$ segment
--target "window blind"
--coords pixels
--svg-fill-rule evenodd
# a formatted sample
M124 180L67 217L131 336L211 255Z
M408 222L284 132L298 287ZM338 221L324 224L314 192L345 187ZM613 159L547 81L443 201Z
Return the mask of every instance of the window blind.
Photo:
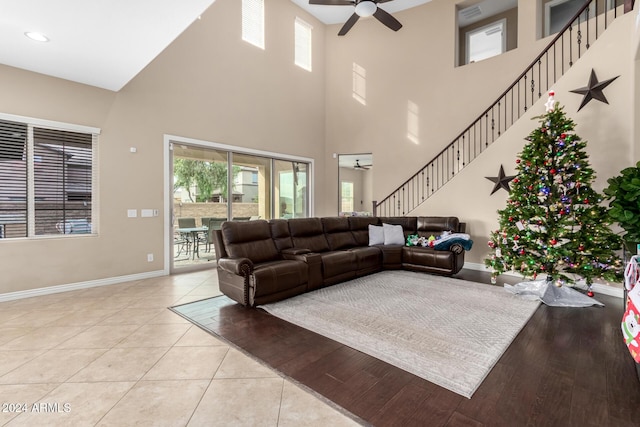
M34 203L34 223L36 235L60 233L67 234L90 233L92 190L92 135L90 134L40 128L34 128L33 137L34 141L33 152L33 178L35 198Z
M0 120L0 239L50 235L91 233L95 207L93 200L93 191L96 179L95 162L95 151L97 143L97 136L91 133L70 131L43 127L28 123Z
M27 176L27 125L22 123L0 120L0 238L27 237L27 193L28 189Z

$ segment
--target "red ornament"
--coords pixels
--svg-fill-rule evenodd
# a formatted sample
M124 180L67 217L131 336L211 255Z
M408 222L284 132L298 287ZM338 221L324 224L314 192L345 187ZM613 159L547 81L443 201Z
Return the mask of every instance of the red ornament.
M563 132L560 136L561 139L565 139L566 138L566 134L564 133Z
M584 199L584 203L587 204L589 204L589 200L588 199Z
M516 163L518 164L522 161L520 159L516 159Z
M587 293L587 294L589 297L593 297L594 295L594 294L590 289Z
M520 249L519 253L520 255L524 255L525 254L525 250L524 249Z
M518 178L514 178L513 181L514 183L518 183L519 181L519 179Z
M509 219L508 217L509 222L513 222L514 220L514 218L510 216Z
M585 249L583 245L580 245L578 248L579 251L584 251L584 249Z
M532 190L533 188L533 187L531 184L529 187L528 185L528 190Z
M517 241L517 239L518 241L520 237L519 235L515 235L513 238L513 240Z
M556 245L558 243L556 239L553 239L550 241L551 245Z
M552 175L556 174L557 171L555 169L551 169L550 172Z

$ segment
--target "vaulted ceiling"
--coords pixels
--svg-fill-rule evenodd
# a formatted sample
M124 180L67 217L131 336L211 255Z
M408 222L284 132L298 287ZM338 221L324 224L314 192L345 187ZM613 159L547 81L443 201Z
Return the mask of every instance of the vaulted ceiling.
M205 11L216 0L91 0L3 0L0 9L0 63L117 92L136 75ZM343 23L354 12L351 6L327 6L309 5L307 0L291 0L327 24ZM387 11L392 13L427 3L432 0L393 0L380 5ZM503 10L516 5L518 0L485 0L481 2L485 15L497 7ZM48 42L30 40L24 34L28 32L37 32L47 36Z

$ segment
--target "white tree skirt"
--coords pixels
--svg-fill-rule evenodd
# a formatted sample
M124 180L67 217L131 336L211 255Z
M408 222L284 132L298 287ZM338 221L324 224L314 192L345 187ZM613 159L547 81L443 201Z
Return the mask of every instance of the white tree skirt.
M592 297L589 297L578 291L568 286L557 287L553 282L548 282L544 280L523 282L513 285L504 284L505 290L526 299L542 301L545 305L564 307L587 307L595 305L600 306L605 305Z

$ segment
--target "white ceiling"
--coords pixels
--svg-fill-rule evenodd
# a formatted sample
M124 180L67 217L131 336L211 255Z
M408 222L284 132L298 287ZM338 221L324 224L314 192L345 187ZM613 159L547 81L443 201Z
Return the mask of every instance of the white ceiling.
M118 91L145 67L211 5L216 0L0 0L0 63L11 66L114 91ZM327 24L344 23L355 10L349 6L327 6L309 5L307 0L291 0ZM483 13L479 20L491 13L514 7L518 0L485 0L480 3ZM393 0L379 6L392 13L427 3L432 0ZM51 40L45 43L32 41L23 34L29 31L41 32Z
M216 0L0 0L0 63L114 91L118 91L137 74ZM32 41L23 34L29 30L44 33L51 40L46 43Z

